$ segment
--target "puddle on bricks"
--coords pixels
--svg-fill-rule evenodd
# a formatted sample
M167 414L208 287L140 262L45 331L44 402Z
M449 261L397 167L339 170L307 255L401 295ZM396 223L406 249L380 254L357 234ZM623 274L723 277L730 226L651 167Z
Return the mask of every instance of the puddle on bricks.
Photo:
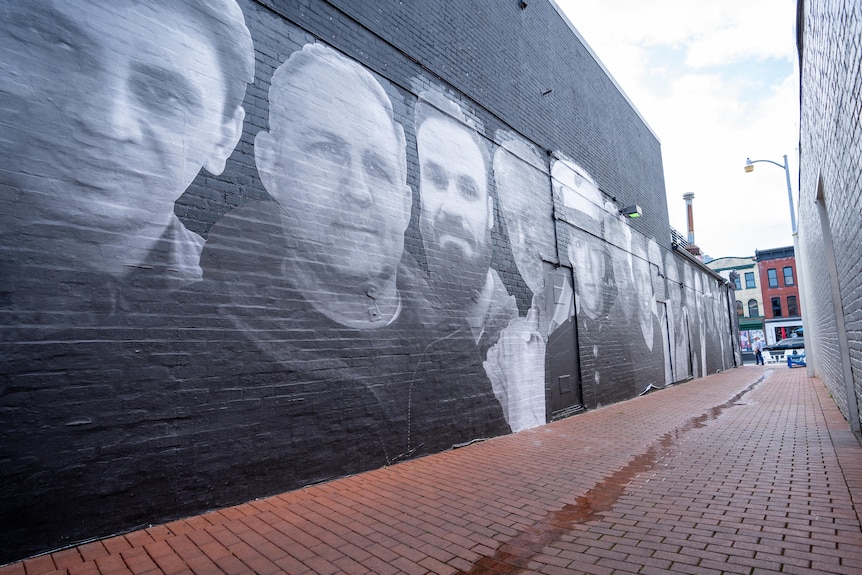
M601 481L570 504L549 513L539 522L501 545L493 556L485 556L476 561L469 571L458 571L455 575L514 575L527 568L533 557L549 545L559 540L565 535L572 532L576 525L600 519L602 513L611 510L635 477L650 470L688 431L704 427L708 421L716 419L726 410L734 406L768 376L767 372L724 403L714 407L663 435L643 453L638 455L625 466Z

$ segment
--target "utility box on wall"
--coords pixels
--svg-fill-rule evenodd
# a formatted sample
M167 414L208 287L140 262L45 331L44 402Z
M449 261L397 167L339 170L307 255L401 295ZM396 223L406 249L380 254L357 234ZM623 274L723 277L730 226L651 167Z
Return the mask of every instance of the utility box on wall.
M118 4L104 0L68 0L34 3L0 1L0 148L0 317L3 333L0 356L0 480L6 488L0 510L0 562L374 468L544 424L554 419L738 364L726 287L705 268L670 247L659 142L552 2L505 5L489 0L460 5L437 1L419 3L219 0ZM628 220L621 207L642 205L644 217Z

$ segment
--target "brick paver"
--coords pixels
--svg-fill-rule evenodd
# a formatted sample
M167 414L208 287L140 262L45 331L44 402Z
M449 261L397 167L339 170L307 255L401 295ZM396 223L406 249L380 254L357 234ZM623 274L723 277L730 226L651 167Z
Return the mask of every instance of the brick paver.
M332 574L588 574L862 573L862 449L821 382L798 368L747 366L652 393L531 430L358 475L0 567L0 575L75 574L242 574L251 573Z

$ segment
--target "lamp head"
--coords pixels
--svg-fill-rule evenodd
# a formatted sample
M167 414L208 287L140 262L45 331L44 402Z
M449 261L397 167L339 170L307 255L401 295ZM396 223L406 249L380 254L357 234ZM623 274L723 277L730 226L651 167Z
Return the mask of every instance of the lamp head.
M754 165L750 158L747 158L744 166L744 170L747 174L748 173L752 172L754 169Z

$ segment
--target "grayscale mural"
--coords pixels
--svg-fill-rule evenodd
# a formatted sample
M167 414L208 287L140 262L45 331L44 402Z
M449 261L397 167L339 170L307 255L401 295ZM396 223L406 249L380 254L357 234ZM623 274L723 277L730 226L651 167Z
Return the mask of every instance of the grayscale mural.
M110 532L152 514L159 489L177 489L165 468L154 464L151 470L126 463L140 456L149 463L157 463L173 448L171 421L189 407L174 403L169 365L174 359L161 302L175 290L202 277L198 262L204 238L188 230L175 214L175 202L201 172L219 176L243 133L245 88L254 78L254 49L241 9L233 0L198 2L120 2L67 0L26 3L0 2L0 214L0 414L0 481L6 488L1 509L3 559L81 538L88 529ZM87 508L104 497L105 507L93 517Z
M553 259L555 252L552 218L552 207L546 162L532 146L508 132L498 133L500 144L493 157L493 172L500 206L515 264L531 294L530 305L525 315L512 318L500 334L499 340L487 353L485 367L513 431L525 429L546 423L546 400L545 381L546 351L549 338L553 349L554 342L560 338L559 330L573 330L574 300L570 289L552 301L552 313L547 313L544 303L545 285L545 262Z
M599 149L574 162L540 129L533 130L405 54L379 42L365 27L342 41L328 29L346 16L332 4L307 0L319 13L248 0L48 0L37 2L0 1L0 349L0 481L4 486L0 531L6 544L0 563L79 541L348 475L545 424L552 420L735 365L728 289L700 265L672 249L664 231L633 224L620 214L620 201L604 188L618 185Z
M632 289L630 255L618 247L605 241L605 234L626 241L631 234L617 233L616 212L610 212L595 181L578 165L564 157L554 160L551 170L555 198L565 210L557 228L560 252L564 254L573 270L580 362L584 383L594 386L597 394L604 398L603 402L614 401L613 397L632 397L635 393L635 383L631 369L631 341L627 334L627 318L632 318Z
M253 45L238 5L229 1L193 4L72 1L28 3L2 3L3 35L2 89L0 157L4 188L3 207L4 280L15 283L3 291L11 295L13 308L47 314L53 305L65 310L75 299L59 278L46 278L37 272L48 268L60 274L73 273L93 286L109 288L108 298L122 298L122 283L131 279L173 285L199 278L198 257L204 239L187 231L174 214L174 203L201 170L220 175L242 132L245 85L253 80Z

